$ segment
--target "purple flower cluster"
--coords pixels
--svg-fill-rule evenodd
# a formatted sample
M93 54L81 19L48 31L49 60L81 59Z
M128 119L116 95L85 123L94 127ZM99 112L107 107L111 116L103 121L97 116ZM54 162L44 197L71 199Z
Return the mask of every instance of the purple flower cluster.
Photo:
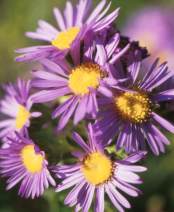
M123 211L131 206L122 193L135 197L141 193L135 185L141 184L142 180L137 173L146 171L145 166L137 165L150 149L156 156L165 151L165 146L171 143L160 129L162 128L174 134L174 125L161 116L162 112L161 103L166 102L172 102L174 98L174 89L167 86L166 82L172 78L174 74L168 69L166 61L160 65L158 59L145 71L141 68L148 53L145 49L140 47L137 42L132 42L127 38L122 36L113 24L118 16L119 8L108 14L111 4L107 4L106 0L102 0L92 12L91 10L92 0L80 0L74 7L68 0L63 14L55 7L54 13L58 26L57 28L40 19L36 32L26 32L28 37L48 42L48 45L29 47L15 51L20 54L15 61L37 61L39 65L32 73L32 80L26 81L19 79L16 84L9 84L4 86L5 96L0 102L0 111L2 119L0 123L0 136L3 142L0 151L0 176L7 178L7 190L20 183L19 195L26 198L32 198L39 197L49 185L53 186L57 192L73 187L67 196L64 203L70 207L75 207L75 211L88 212L94 200L95 212L104 212L104 200L105 192L118 211ZM84 119L87 123L87 142L77 133L73 133L73 140L83 149L72 153L76 160L76 164L62 165L62 162L54 166L49 165L45 155L29 136L28 129L33 118L41 116L41 112L33 112L33 105L47 103L45 102L59 103L52 112L52 119L58 119L56 130L57 134L64 130L72 118L74 127ZM120 150L124 151L126 156L122 158L115 157ZM110 154L108 148L115 144L115 153ZM53 179L54 175L58 179L58 183Z

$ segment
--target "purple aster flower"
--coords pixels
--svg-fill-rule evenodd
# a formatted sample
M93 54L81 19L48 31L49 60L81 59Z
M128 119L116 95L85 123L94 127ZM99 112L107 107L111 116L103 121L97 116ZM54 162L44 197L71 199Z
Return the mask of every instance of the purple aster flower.
M174 68L173 56L174 52L174 44L173 40L174 32L174 23L173 19L174 15L172 10L158 7L149 7L142 10L136 12L136 16L135 14L132 18L129 18L129 20L125 27L124 26L123 32L125 35L130 36L131 39L139 41L141 46L146 47L152 56L147 60L147 64L151 63L155 58L159 57L161 62L168 61L168 64L170 69Z
M74 114L74 123L76 124L85 117L86 114L90 114L94 117L98 108L96 96L98 92L104 93L109 96L111 92L107 88L106 84L116 83L116 81L113 77L109 70L109 66L113 63L122 55L126 52L129 47L129 44L123 49L118 48L119 39L119 34L115 34L108 43L104 46L99 42L91 46L84 47L84 53L82 53L83 57L81 59L77 54L73 61L73 66L65 60L59 60L55 63L47 59L44 59L40 61L43 66L41 70L33 72L34 80L33 78L32 85L35 87L40 88L40 91L32 96L32 101L36 103L48 102L54 100L55 100L59 97L68 95L69 96L68 100L55 109L52 115L53 118L60 117L58 128L58 130L63 129L72 115Z
M1 116L0 127L0 138L4 137L10 133L14 134L14 131L22 131L24 127L28 127L30 124L30 119L33 117L37 117L41 115L41 113L39 112L31 112L31 109L33 104L30 98L31 85L31 81L26 81L19 79L18 79L16 84L9 83L8 85L4 85L3 88L4 88L5 96L0 102L0 112Z
M174 125L170 123L159 115L156 112L162 102L172 100L174 99L174 89L163 90L162 85L173 76L172 72L168 71L167 64L164 63L158 67L158 61L157 59L150 69L146 71L145 75L142 74L141 69L141 61L134 62L128 66L128 70L132 80L130 80L120 87L120 89L113 87L113 94L112 98L102 97L99 100L99 107L100 111L98 115L98 119L94 125L95 133L98 138L102 140L103 143L107 144L108 140L111 140L117 136L116 149L124 148L128 153L146 149L145 142L145 138L154 155L159 155L159 153L165 151L165 145L170 144L166 136L158 129L161 127L174 134Z
M0 149L0 173L2 177L8 178L7 183L8 184L7 189L8 190L12 188L16 185L21 182L18 194L22 197L27 198L32 198L38 197L43 194L44 190L49 187L49 184L55 186L55 182L53 178L52 178L48 169L48 163L45 157L45 153L39 149L39 147L34 144L33 141L28 138L22 136L17 133L15 139L12 137L8 137L10 145L4 149Z
M69 52L73 55L80 53L80 44L87 36L88 38L88 33L96 33L105 29L117 18L119 9L114 10L113 12L108 15L106 15L111 5L111 1L107 6L106 4L106 0L102 0L92 12L91 11L92 0L79 0L79 3L74 7L69 0L66 4L66 7L64 11L64 15L62 15L59 9L55 8L54 13L57 23L59 27L57 29L48 23L42 20L38 22L39 27L37 28L36 32L27 32L27 36L33 39L36 39L48 42L50 45L35 46L16 50L17 54L18 53L24 54L16 58L17 61L24 61L37 60L43 58L55 58L63 56Z
M139 161L145 156L145 152L141 152L135 153L122 160L114 160L105 153L101 145L100 146L94 137L91 125L89 125L88 142L87 144L77 133L73 133L73 138L78 145L83 149L83 152L79 152L75 154L78 160L77 164L71 165L58 165L53 169L57 177L63 181L57 186L56 191L59 192L74 186L66 198L64 202L67 205L71 207L75 206L75 211L79 211L81 210L87 212L92 204L93 198L95 195L95 212L104 212L104 198L105 192L113 204L120 212L125 210L123 209L132 207L127 200L121 193L122 192L134 197L138 196L140 192L133 184L141 184L142 182L140 178L135 172L142 172L147 171L145 167L133 164Z

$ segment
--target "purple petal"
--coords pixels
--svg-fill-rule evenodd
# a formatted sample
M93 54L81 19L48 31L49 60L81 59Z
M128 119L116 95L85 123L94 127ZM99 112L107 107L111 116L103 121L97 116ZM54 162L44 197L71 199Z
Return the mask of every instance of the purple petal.
M54 8L54 10L53 11L56 18L56 20L59 26L62 31L66 30L65 23L62 15L58 8Z
M120 39L119 33L116 33L109 41L106 46L106 48L105 46L108 57L109 58L113 55L118 46Z
M77 184L71 191L71 193L70 191L66 198L64 202L65 204L71 206L71 207L74 206L77 202L77 197L82 187L84 186L85 182L83 179L82 181Z
M48 102L54 100L59 97L62 96L66 95L66 94L70 93L70 92L69 88L61 88L63 89L48 90L44 90L36 93L31 96L31 100L35 103L39 103Z
M142 151L138 151L140 152L134 153L132 154L125 159L125 161L127 161L131 163L135 163L140 161L140 160L144 158L147 153L148 152Z
M68 110L68 109L71 105L72 103L73 105L74 100L75 102L77 98L74 96L72 97L71 97L66 101L55 109L56 110L52 113L52 117L53 119L57 117L67 110Z
M81 137L80 135L74 132L72 136L72 137L76 142L76 143L82 147L86 152L91 152L91 151L89 147Z
M169 89L171 90L168 90L158 93L152 97L154 101L160 102L165 101L173 100L174 98L174 89Z
M114 179L112 182L113 182L115 186L119 188L119 189L123 191L127 194L131 196L136 197L138 196L139 190L132 186L132 189L129 184L129 186L122 183L117 180Z
M26 36L31 38L34 39L46 41L51 42L51 41L50 37L42 34L40 34L36 32L28 32L27 31Z
M54 73L59 74L65 77L67 77L67 76L64 70L60 65L55 63L50 60L46 59L43 59L39 61L42 65L46 67L46 68ZM70 67L66 67L66 72L67 70L67 69Z
M97 187L96 190L96 201L95 212L104 212L104 185L101 185Z
M55 38L55 34L56 36L59 32L57 29L47 22L43 20L39 20L38 23L39 27L40 27L46 31L46 30L53 34Z
M88 18L86 22L88 24L89 24L95 20L104 7L106 3L106 0L102 0L93 11L91 14Z
M152 132L151 131L151 127L150 126L146 126L145 128L144 126L144 130L143 128L146 137L147 139L147 141L150 147L155 155L159 155L159 149L155 138Z
M108 182L108 186L113 195L114 197L115 195L115 199L117 199L122 206L126 208L130 208L131 206L127 199L122 195L121 194L121 193L116 190L114 186L111 182Z
M32 84L33 87L38 88L58 88L67 87L67 83L65 82L64 82L57 80L51 80L37 79L33 79L31 84Z
M157 114L153 112L152 115L153 119L158 122L161 126L167 130L172 133L174 133L174 125L169 122L168 121Z
M113 22L118 16L119 8L117 9L107 16L97 23L93 25L93 28L96 32L101 30L103 29Z
M62 181L62 183L57 186L56 191L57 192L59 192L69 188L76 184L83 179L82 173L80 172L76 172L78 173L74 174L71 176Z
M118 201L114 196L110 190L108 185L105 185L105 189L108 196L113 204L118 210L120 212L124 212L124 210L120 204L119 205Z
M170 142L164 134L154 125L152 125L152 129L154 133L155 133L157 138L159 138L157 140L161 139L159 140L162 141L164 144L169 145L170 143Z
M85 96L81 98L79 103L76 109L76 111L74 117L74 123L75 125L79 123L78 122L82 120L85 116L86 112L86 108L87 104L88 96Z
M74 101L71 105L71 106L68 110L64 111L64 112L61 117L59 121L58 127L57 128L58 130L62 130L68 122L70 118L74 112L78 103L78 99L74 100Z
M83 205L83 211L85 212L89 211L90 206L91 206L94 194L95 188L95 186L94 185L90 185L86 193L86 197L84 202Z
M89 10L91 7L92 1L90 0L80 0L78 5L77 6L77 15L75 25L80 26L84 23L83 22L88 14Z
M99 92L105 96L111 98L113 95L111 91L107 88L103 86L101 86L98 88L98 92Z
M64 12L66 20L66 27L69 28L73 26L73 8L71 2L67 1L65 11Z

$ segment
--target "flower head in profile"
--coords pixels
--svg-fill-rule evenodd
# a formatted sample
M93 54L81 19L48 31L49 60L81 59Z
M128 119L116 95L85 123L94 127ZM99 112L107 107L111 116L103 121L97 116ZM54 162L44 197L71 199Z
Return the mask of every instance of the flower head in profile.
M77 124L81 120L88 114L94 118L98 109L97 98L97 93L99 92L104 93L109 95L110 91L106 88L108 83L116 83L115 80L110 72L109 66L122 55L126 52L129 47L129 45L122 49L118 48L119 39L119 34L115 34L111 39L111 41L104 46L99 42L94 44L90 46L86 45L84 48L84 53L82 53L83 57L81 58L76 54L71 64L66 60L57 60L57 63L46 59L40 61L43 66L41 70L34 71L33 74L34 77L31 85L40 89L41 90L32 96L32 101L36 103L48 102L54 100L62 96L68 96L69 98L63 103L58 107L57 107L53 113L53 118L60 117L58 128L60 130L64 128L70 118L70 117L74 115L74 123Z
M32 198L38 197L43 194L44 190L49 187L49 184L55 186L55 182L53 178L52 178L48 169L48 163L45 157L45 153L39 149L39 147L32 142L27 136L24 137L23 135L17 134L15 138L13 137L8 137L10 145L6 148L0 150L0 173L3 178L8 178L7 183L7 190L11 189L16 185L20 183L19 195L26 198Z
M19 132L21 131L25 128L23 127L28 127L30 124L30 119L33 117L37 117L41 115L41 113L39 112L31 112L31 109L33 104L30 99L31 83L31 81L26 81L19 79L18 80L16 84L9 83L8 85L4 85L3 89L4 87L5 96L0 102L0 113L2 118L0 122L0 137L3 138L10 133L14 134L14 130Z
M78 4L74 7L68 0L64 11L64 15L62 15L58 8L54 8L54 15L58 25L58 29L48 23L42 20L38 22L39 27L37 28L36 32L27 32L27 36L34 39L45 41L49 43L49 45L37 46L30 47L16 50L16 52L22 54L21 56L17 57L16 61L24 61L37 60L43 58L51 58L51 59L59 57L64 57L67 53L71 53L72 55L80 53L80 43L85 40L85 38L89 36L89 34L95 34L109 27L110 24L117 18L118 14L118 9L117 9L108 15L106 15L112 3L106 4L106 0L102 0L92 12L91 11L92 0L79 0Z
M118 135L116 146L117 149L124 148L128 152L132 152L146 149L145 138L149 146L155 155L159 155L159 153L165 151L165 145L169 144L168 138L158 129L161 127L174 134L174 125L169 122L155 111L160 110L160 104L165 101L169 101L174 99L174 89L163 89L162 85L173 76L173 73L168 70L166 62L159 66L158 65L158 60L143 74L141 71L141 61L132 62L128 67L127 71L128 71L127 75L131 76L131 80L120 87L120 89L113 87L113 94L112 98L102 97L99 101L99 106L100 110L98 119L94 125L96 136L101 138L102 141L106 144L110 138L110 141Z
M101 145L100 146L94 137L91 125L89 125L88 140L88 144L76 133L73 134L73 138L76 142L83 150L83 152L75 152L78 162L73 165L57 165L54 169L55 175L63 181L57 186L56 191L59 192L74 186L74 187L69 193L64 202L67 205L71 207L75 207L75 211L89 211L92 202L95 195L95 212L104 212L104 198L105 192L113 204L119 211L124 211L124 208L131 208L130 204L127 200L121 193L123 192L129 195L134 197L138 196L140 191L133 184L141 184L142 182L140 178L135 172L142 172L146 170L144 166L135 165L133 164L139 161L145 156L145 152L139 152L129 156L122 160L114 160L105 153Z

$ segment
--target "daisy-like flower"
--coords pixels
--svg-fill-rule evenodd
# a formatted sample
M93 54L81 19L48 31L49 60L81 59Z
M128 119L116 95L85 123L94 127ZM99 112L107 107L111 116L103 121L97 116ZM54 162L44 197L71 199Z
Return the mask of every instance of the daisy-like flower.
M66 7L64 11L64 15L62 15L58 8L54 8L54 14L59 27L57 29L48 23L42 20L38 22L39 27L37 28L36 32L27 32L26 35L31 38L40 40L45 41L49 43L49 45L37 46L20 49L16 50L16 52L22 54L21 56L17 57L16 61L24 61L37 60L43 58L54 58L61 57L65 55L70 52L72 56L76 54L80 54L80 44L87 36L88 38L88 33L97 34L95 33L100 32L104 29L108 28L111 23L117 18L118 14L118 9L114 10L113 12L108 15L106 15L111 5L111 1L107 6L106 4L106 0L102 0L92 12L91 11L92 0L79 0L78 4L74 7L69 0L66 4Z
M145 138L149 146L155 155L159 155L159 153L165 151L165 145L169 144L168 140L159 129L159 126L167 130L172 133L174 133L174 125L170 123L155 112L158 108L159 110L160 104L164 101L174 100L174 89L162 90L162 85L169 79L173 76L173 73L168 70L166 63L161 64L163 65L158 66L158 59L147 72L143 75L141 71L141 61L134 62L128 67L128 71L132 79L123 87L120 90L113 87L113 94L112 98L103 97L98 101L100 101L99 105L100 110L98 119L94 126L95 131L97 137L100 137L104 143L118 135L118 138L116 144L116 149L125 148L126 152L130 152L147 149L146 148Z
M55 186L55 182L53 178L52 178L48 169L48 163L45 157L45 153L39 149L39 147L34 144L34 142L27 137L21 136L20 134L16 134L16 137L8 137L10 145L4 149L0 149L0 173L2 177L8 178L7 183L7 190L11 189L16 185L21 182L18 194L22 197L27 198L32 198L38 197L43 194L44 190L49 187L49 184Z
M120 192L124 192L129 195L134 197L138 196L140 191L132 184L141 184L142 182L140 178L135 172L142 172L147 171L145 167L133 164L139 161L145 156L145 152L141 152L135 153L122 160L114 160L105 153L103 147L97 143L99 142L95 140L93 133L92 128L89 124L88 140L88 144L76 133L73 134L73 138L76 142L83 150L83 152L79 152L75 154L78 160L77 164L71 165L57 165L54 169L55 175L63 181L57 186L56 191L59 192L74 186L66 198L64 202L67 205L71 207L75 206L75 211L81 211L88 212L92 202L94 195L95 197L95 212L104 212L104 199L105 191L113 204L120 212L125 210L123 208L131 208L130 204L127 200Z
M70 97L54 111L52 116L55 118L60 117L58 128L58 130L63 129L72 115L74 114L74 124L76 124L85 117L86 114L92 115L94 117L98 108L96 96L98 91L109 95L110 91L106 88L106 84L111 83L116 83L112 75L109 70L109 64L113 63L122 55L126 52L129 47L129 44L123 49L118 48L119 39L119 34L115 34L108 43L104 46L100 42L96 44L84 48L84 53L82 53L83 57L81 58L77 56L72 65L65 60L59 60L55 63L47 59L40 60L40 63L43 64L43 69L38 71L34 71L33 74L34 78L31 85L38 88L42 90L32 96L32 101L36 103L48 102L54 100L55 100L59 97L68 95Z
M30 99L31 81L26 81L19 79L18 80L16 84L12 84L4 85L3 89L4 87L5 96L0 102L0 110L1 118L2 118L0 122L0 137L3 138L10 133L14 134L14 130L19 132L21 131L25 128L23 127L28 127L30 124L30 119L33 117L37 117L41 115L41 113L39 112L31 112L32 102Z

